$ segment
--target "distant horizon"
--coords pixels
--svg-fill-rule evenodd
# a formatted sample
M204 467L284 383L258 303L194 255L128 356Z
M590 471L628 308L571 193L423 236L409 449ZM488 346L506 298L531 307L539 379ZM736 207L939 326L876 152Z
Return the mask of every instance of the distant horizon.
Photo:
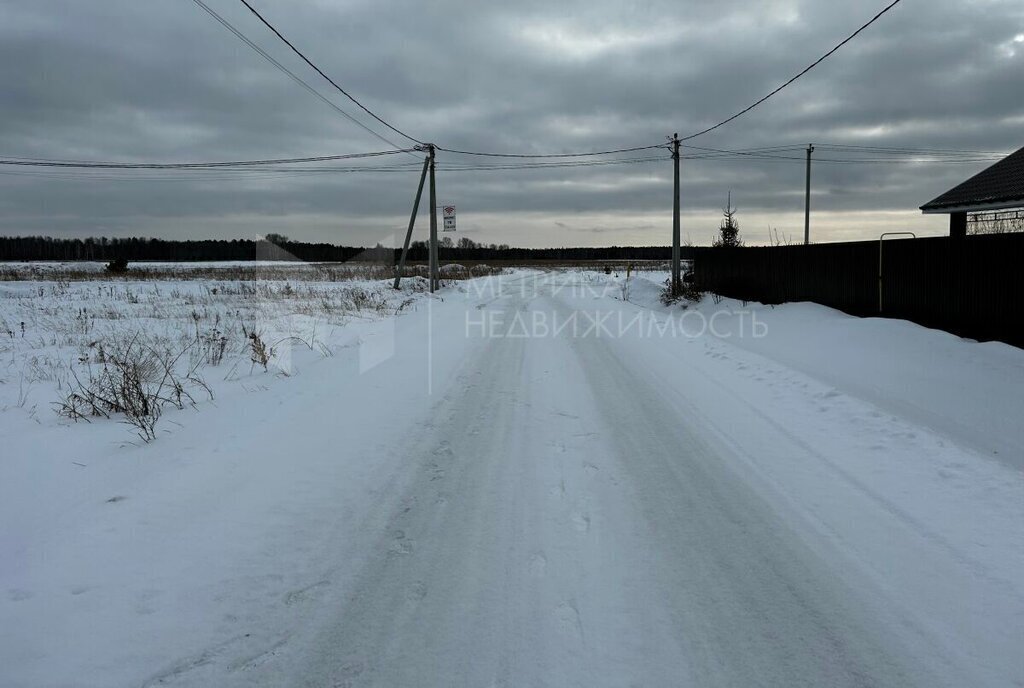
M44 237L73 240L127 238L156 239L170 241L213 241L258 240L271 233L283 233L292 241L314 244L323 243L339 246L371 248L379 243L399 248L404 240L405 228L395 225L391 232L369 242L349 242L321 231L309 231L316 236L306 236L301 227L273 228L257 233L237 231L226 235L208 234L169 235L164 232L124 229L116 232L36 231L0 231L0 237ZM824 212L812 216L811 243L829 243L876 240L882 232L911 231L922 237L947 235L948 219L946 215L925 215L916 210L897 214L883 213L853 221L847 227L843 219ZM539 240L513 244L503 237L471 227L466 231L439 234L439 239L449 235L455 241L464 236L486 245L506 243L517 248L531 249L560 248L647 247L671 246L671 213L665 212L658 232L651 228L632 234L638 241L590 242L584 240L574 243L545 243L539 231L531 232ZM803 243L802 213L798 227L788 222L784 227L765 221L754 229L748 228L753 222L741 210L738 214L741 238L746 246L770 246L768 230L772 229L771 242L775 241L776 229L781 243ZM721 216L709 211L697 230L694 214L683 211L683 242L696 246L712 245ZM427 240L427 219L420 214L412 241ZM612 234L611 230L598 228L589 231L581 228L576 231L584 237ZM616 219L610 216L608 222Z

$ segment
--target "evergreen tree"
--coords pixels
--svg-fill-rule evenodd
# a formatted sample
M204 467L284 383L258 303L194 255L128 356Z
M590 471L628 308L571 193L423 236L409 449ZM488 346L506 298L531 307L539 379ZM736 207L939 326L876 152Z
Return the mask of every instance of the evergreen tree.
M731 202L731 190L728 196L727 206L723 210L724 218L719 228L720 236L714 241L713 246L718 247L738 247L742 246L742 241L740 237L738 220L734 217L738 209L732 207Z

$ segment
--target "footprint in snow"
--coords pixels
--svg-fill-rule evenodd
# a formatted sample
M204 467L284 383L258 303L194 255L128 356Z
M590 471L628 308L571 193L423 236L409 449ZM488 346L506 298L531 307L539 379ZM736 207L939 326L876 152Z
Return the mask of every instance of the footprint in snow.
M572 515L571 519L575 528L581 532L588 532L590 527L590 516L588 515L577 512Z
M287 643L288 639L285 638L274 643L270 646L254 654L242 657L230 663L227 668L231 672L243 672L258 669L274 660L277 656L280 649Z
M554 616L558 621L563 631L574 636L582 642L585 641L582 623L578 609L574 601L570 600L559 605L554 611Z
M539 578L544 576L546 572L547 560L543 553L538 552L531 555L528 565L530 575L536 578Z
M388 554L404 555L411 554L413 547L412 542L406 539L404 531L400 530L396 530L393 534L391 543L388 549Z
M319 588L329 585L329 581L322 580L302 588L288 592L284 597L284 602L287 607L302 602L316 594Z
M416 581L409 586L406 593L407 598L411 601L418 601L423 599L426 597L428 590L426 585L421 581Z

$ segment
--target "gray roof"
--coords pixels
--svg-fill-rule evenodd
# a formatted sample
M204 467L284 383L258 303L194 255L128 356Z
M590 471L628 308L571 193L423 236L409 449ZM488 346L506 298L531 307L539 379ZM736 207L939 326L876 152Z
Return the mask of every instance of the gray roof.
M1024 147L920 207L922 211L935 213L992 209L1019 206L1024 206Z

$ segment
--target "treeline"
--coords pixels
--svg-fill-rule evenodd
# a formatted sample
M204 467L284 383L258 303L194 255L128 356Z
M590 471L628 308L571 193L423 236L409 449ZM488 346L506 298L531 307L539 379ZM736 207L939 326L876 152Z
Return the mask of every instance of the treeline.
M117 259L132 261L228 261L265 260L344 261L356 259L366 252L364 248L286 241L277 243L263 239L207 240L168 240L148 238L96 238L74 239L35 236L37 237L0 237L0 260L13 261L31 260L46 261L109 261Z
M397 262L401 251L380 245L370 248L293 241L281 235L270 235L263 239L207 240L169 240L149 238L92 238L78 239L43 237L0 237L0 261L111 261L120 259L130 261L233 261L270 260L316 262L366 261L391 264ZM671 254L670 247L597 247L521 248L492 244L478 244L464 236L456 243L445 237L440 241L439 252L442 261L515 261L668 260ZM425 262L428 258L427 243L422 240L411 243L408 261Z
M491 244L478 244L465 237L455 244L447 237L443 237L439 242L439 257L444 262L475 261L510 261L514 262L551 261L630 260L670 260L671 252L670 247L570 247L548 248L522 248ZM416 262L426 262L428 258L428 244L424 241L411 242L408 260ZM396 259L400 254L400 250L395 250Z

